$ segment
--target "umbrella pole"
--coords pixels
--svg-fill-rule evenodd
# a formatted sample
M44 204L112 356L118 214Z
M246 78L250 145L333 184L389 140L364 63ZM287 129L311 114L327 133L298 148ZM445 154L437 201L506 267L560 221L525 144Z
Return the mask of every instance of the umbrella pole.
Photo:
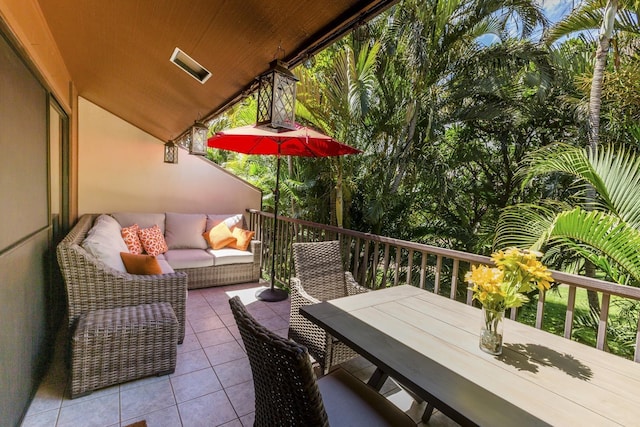
M276 184L274 194L275 197L274 202L274 221L272 242L271 265L271 281L270 288L259 290L256 294L256 298L263 301L272 302L284 300L288 297L288 293L284 289L275 289L275 267L276 243L278 220L279 192L279 186L280 164L281 162L280 155L278 152L277 159ZM278 143L278 151L280 151L280 146Z

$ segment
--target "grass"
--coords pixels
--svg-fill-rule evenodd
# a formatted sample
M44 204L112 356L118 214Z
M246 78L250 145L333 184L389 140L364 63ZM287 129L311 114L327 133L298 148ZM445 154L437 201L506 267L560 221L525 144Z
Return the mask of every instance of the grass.
M607 345L610 352L626 358L633 358L636 325L628 319L637 319L638 311L637 303L627 314L628 305L623 299L612 297L610 306L607 333ZM583 289L577 289L576 296L572 334L572 339L595 348L596 343L597 325L597 320L590 314L587 291ZM564 284L548 292L546 297L542 329L556 335L563 336L569 287ZM535 322L538 297L536 295L518 311L518 321L533 326Z

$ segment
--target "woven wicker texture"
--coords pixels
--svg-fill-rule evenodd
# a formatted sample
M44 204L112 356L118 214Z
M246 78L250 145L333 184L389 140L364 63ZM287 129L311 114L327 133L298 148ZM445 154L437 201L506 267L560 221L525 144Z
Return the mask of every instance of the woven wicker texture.
M253 263L235 264L176 270L187 273L189 278L188 283L188 288L193 289L249 282L258 282L261 275L261 259L262 247L260 241L254 240L250 243L249 249L254 255Z
M228 301L247 352L252 371L255 391L255 426L329 426L328 421L320 393L308 354L305 348L273 333L257 323L247 311L237 295Z
M80 316L71 341L71 397L76 397L100 388L155 374L167 374L175 371L178 334L178 322L170 303L155 303L136 306L90 311Z
M179 343L184 339L185 317L188 275L183 272L158 275L134 275L116 270L106 265L83 249L81 245L97 215L82 215L77 223L57 247L57 258L65 282L68 306L69 328L73 325L82 314L94 310L133 306L158 302L167 302L171 303L179 324Z
M299 307L359 293L367 292L366 288L359 286L350 273L344 271L339 241L328 241L326 242L296 243L292 245L296 277L291 277L291 311L288 337L305 346L320 365L323 373L328 372L331 367L357 356L356 352L330 335L325 331L302 316L299 312Z

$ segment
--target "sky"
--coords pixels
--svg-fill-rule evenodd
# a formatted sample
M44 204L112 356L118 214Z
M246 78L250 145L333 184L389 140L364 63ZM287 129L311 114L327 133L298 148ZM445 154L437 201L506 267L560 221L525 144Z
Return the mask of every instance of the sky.
M541 4L544 11L548 19L552 22L557 22L561 18L569 13L573 9L574 5L576 6L580 4L580 0L537 0L538 4Z
M536 3L540 5L551 25L557 22L571 12L573 8L579 6L582 0L536 0ZM497 37L492 35L486 35L479 38L478 40L481 44L488 45L499 41ZM540 32L534 33L534 40L540 37L541 27Z

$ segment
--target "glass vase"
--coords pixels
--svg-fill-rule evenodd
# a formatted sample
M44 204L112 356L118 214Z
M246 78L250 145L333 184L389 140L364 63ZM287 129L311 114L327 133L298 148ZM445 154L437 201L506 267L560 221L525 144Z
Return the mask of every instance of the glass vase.
M505 312L504 310L501 311L493 310L482 307L482 322L479 340L479 346L482 351L494 355L499 355L502 353L503 335L503 324Z

